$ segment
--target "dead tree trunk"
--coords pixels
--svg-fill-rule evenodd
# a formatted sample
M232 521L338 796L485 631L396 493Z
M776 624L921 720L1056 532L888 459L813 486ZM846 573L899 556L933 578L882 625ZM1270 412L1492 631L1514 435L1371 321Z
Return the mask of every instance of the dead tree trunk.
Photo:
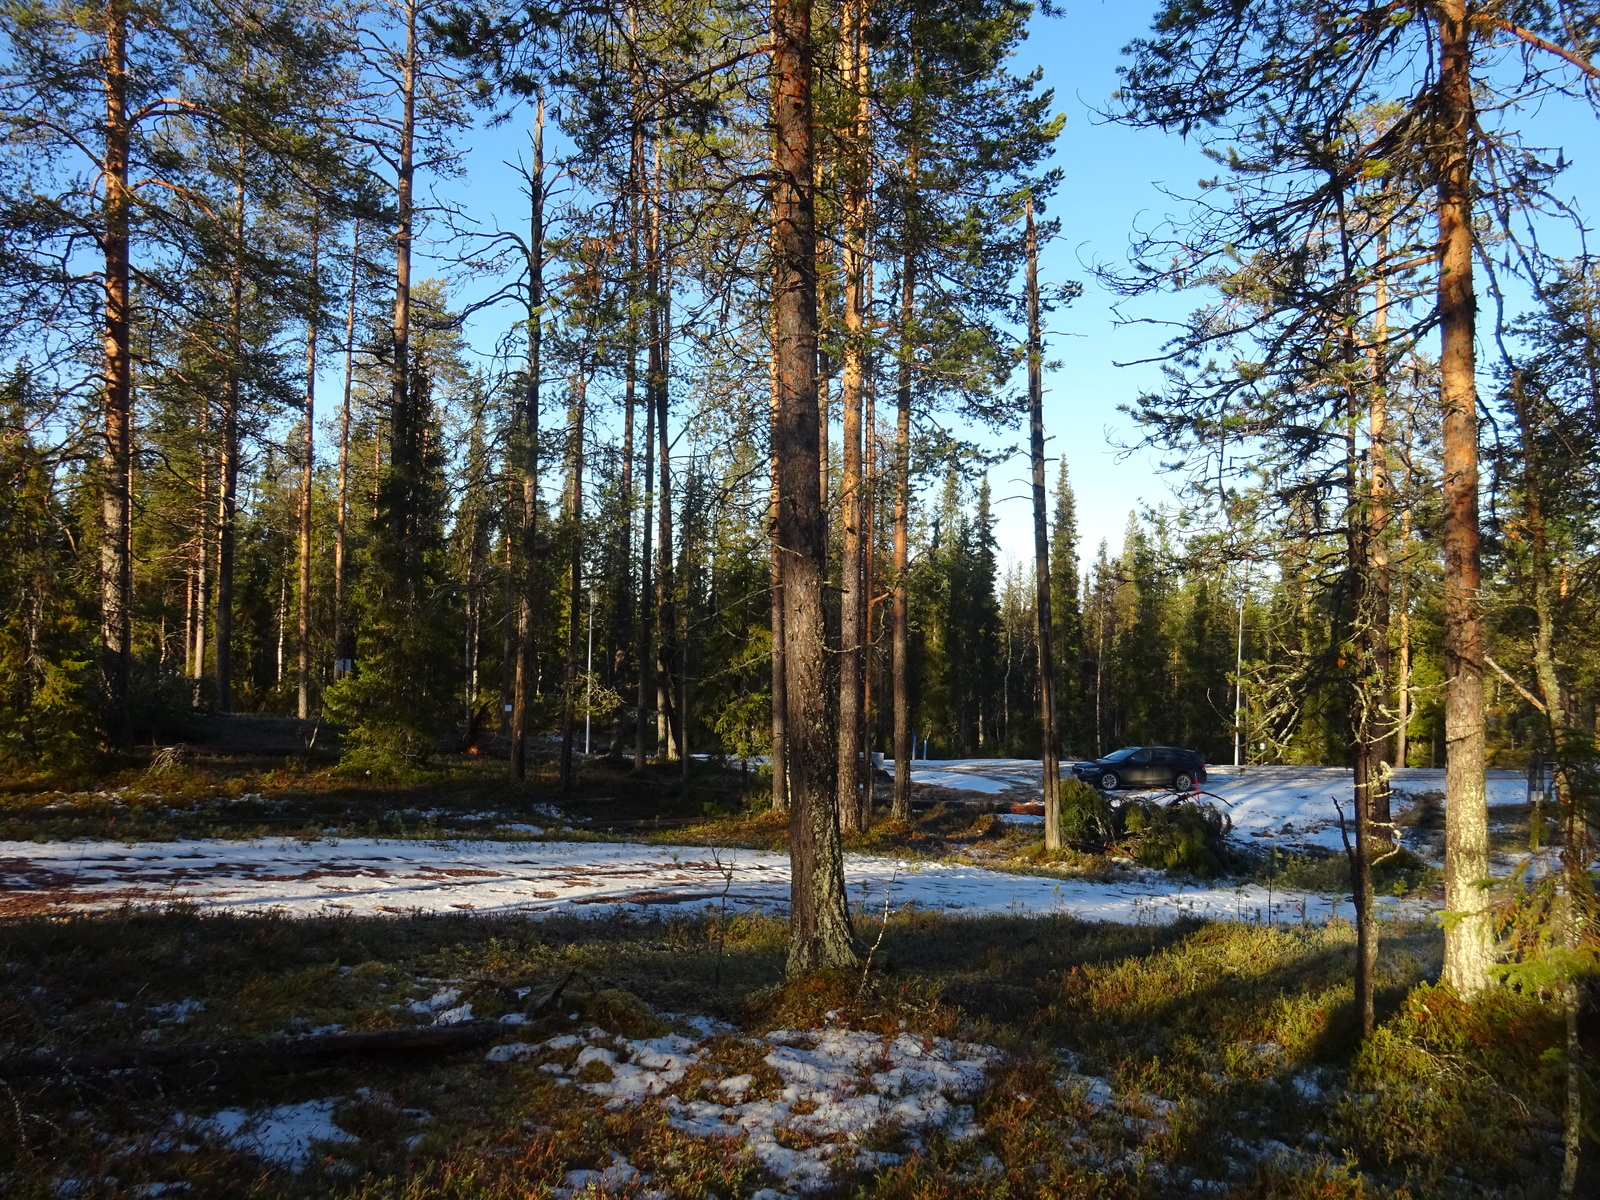
M519 431L520 509L512 561L516 592L516 639L512 681L509 772L512 778L520 781L526 777L526 745L530 702L534 686L535 655L534 636L535 618L534 569L537 556L537 519L539 472L539 421L542 351L544 198L543 97L536 102L529 181L530 221L526 250L528 263L526 376Z
M1028 377L1035 558L1037 663L1041 730L1042 773L1045 813L1045 841L1047 850L1060 850L1062 843L1059 785L1059 742L1056 724L1055 687L1044 428L1042 410L1042 372L1043 356L1037 260L1037 238L1032 197L1026 201L1028 349Z
M825 968L855 966L857 959L846 898L836 810L836 745L826 726L827 712L823 596L826 562L818 455L817 306L811 10L808 0L775 0L772 11L774 150L773 236L775 252L774 332L778 399L777 453L780 477L778 537L784 620L792 881L788 973L792 977Z

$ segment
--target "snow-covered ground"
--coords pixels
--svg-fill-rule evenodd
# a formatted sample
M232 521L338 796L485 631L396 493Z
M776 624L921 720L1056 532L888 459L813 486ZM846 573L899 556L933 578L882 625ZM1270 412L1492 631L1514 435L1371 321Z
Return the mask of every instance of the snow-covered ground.
M462 911L496 913L600 915L677 907L782 913L790 892L789 860L784 853L612 843L384 841L364 838L313 842L274 838L243 842L205 840L126 844L111 842L0 842L0 912L44 912L185 903L210 911L255 912L275 910L298 916ZM997 871L962 863L915 861L847 854L846 877L851 902L869 916L910 905L961 915L1068 914L1087 920L1158 923L1189 915L1227 919L1322 920L1340 910L1339 902L1315 895L1248 885L1187 884L1130 864L1113 881L1067 880ZM1397 912L1421 912L1415 902L1394 902Z
M1204 799L1214 802L1229 815L1240 838L1274 839L1287 848L1298 849L1313 846L1336 851L1344 847L1339 828L1339 804L1348 818L1353 812L1353 773L1347 768L1278 766L1209 766ZM914 782L992 794L1020 787L1040 791L1042 766L1037 760L1005 759L968 759L960 760L917 760L911 768ZM1444 769L1402 768L1394 771L1392 785L1398 810L1408 808L1418 793L1444 791ZM1491 807L1524 804L1527 798L1526 778L1522 771L1497 770L1488 772L1488 801Z
M0 914L184 902L216 911L370 915L449 911L594 914L678 906L781 913L788 903L790 880L787 855L762 851L598 843L273 838L240 842L197 840L127 845L119 842L0 842ZM1110 881L1066 880L992 870L956 862L908 862L880 856L848 855L845 870L851 899L866 914L907 906L967 915L1065 913L1089 920L1159 922L1190 914L1225 919L1323 919L1339 911L1339 900L1248 885L1187 884L1128 864ZM1229 813L1240 841L1295 850L1342 848L1337 799L1350 811L1351 772L1339 768L1211 767L1206 796ZM991 794L1039 784L1039 763L1028 760L918 761L914 778ZM1396 809L1404 811L1417 793L1443 791L1443 771L1408 769L1395 772ZM1494 771L1488 780L1491 806L1521 804L1527 793L1521 772ZM1422 901L1388 901L1398 913L1421 913Z

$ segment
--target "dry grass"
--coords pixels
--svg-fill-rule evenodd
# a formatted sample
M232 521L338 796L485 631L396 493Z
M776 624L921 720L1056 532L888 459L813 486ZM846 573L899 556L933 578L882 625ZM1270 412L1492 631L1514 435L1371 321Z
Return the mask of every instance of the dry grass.
M1558 1033L1552 1012L1507 992L1468 1007L1427 986L1438 966L1438 933L1419 927L1390 929L1381 966L1382 1030L1366 1047L1356 1044L1349 1012L1353 936L1347 927L1282 929L1196 924L1154 928L1093 925L1066 919L951 919L917 912L892 919L867 987L854 972L783 984L784 925L768 918L526 921L465 916L296 920L128 912L60 919L16 918L0 925L0 1037L7 1052L201 1041L317 1028L385 1028L419 1021L407 1006L448 984L484 1018L527 1005L575 970L565 1002L539 1025L507 1031L528 1041L579 1020L634 1037L660 1031L663 1013L705 1013L755 1031L836 1021L856 1028L962 1037L998 1045L1010 1055L977 1106L984 1137L960 1144L931 1139L921 1154L867 1176L845 1172L838 1193L878 1196L1163 1196L1187 1192L1187 1179L1211 1180L1230 1196L1539 1196L1551 1194L1556 1065L1544 1060ZM574 1168L604 1169L618 1152L669 1196L731 1198L775 1184L737 1143L689 1138L651 1107L603 1111L531 1064L487 1064L477 1054L334 1061L289 1071L255 1067L9 1079L0 1095L0 1194L52 1198L71 1179L79 1196L127 1195L138 1183L188 1183L187 1196L520 1197L544 1195ZM360 1141L332 1147L299 1176L182 1129L174 1118L340 1096L337 1121ZM745 1038L712 1042L719 1069L754 1074L753 1096L777 1085ZM1126 1100L1097 1111L1068 1071L1106 1078ZM871 1136L868 1147L896 1145L895 1129ZM179 1022L181 1002L205 1003Z

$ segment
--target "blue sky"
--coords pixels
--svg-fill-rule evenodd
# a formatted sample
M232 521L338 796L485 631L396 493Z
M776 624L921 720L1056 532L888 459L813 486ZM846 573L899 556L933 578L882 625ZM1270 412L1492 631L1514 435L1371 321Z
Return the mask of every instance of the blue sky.
M1118 4L1090 1L1073 5L1067 18L1037 18L1015 65L1020 72L1039 65L1067 122L1054 157L1066 177L1049 210L1061 223L1061 234L1041 254L1041 277L1046 284L1080 280L1084 295L1049 321L1048 356L1058 364L1046 376L1045 414L1050 456L1065 455L1078 497L1082 559L1090 559L1102 537L1117 551L1130 510L1171 500L1168 483L1146 451L1124 449L1139 438L1133 422L1117 410L1160 379L1156 365L1117 366L1156 354L1165 338L1158 323L1117 323L1108 297L1089 276L1088 265L1125 260L1131 228L1182 213L1183 204L1165 192L1187 195L1216 168L1193 145L1160 133L1106 124L1094 115L1115 89L1121 48L1147 29L1153 3ZM476 218L492 226L495 217L521 225L526 205L501 161L527 145L524 116L499 129L474 133L465 181L448 182L440 190L461 198ZM1566 106L1551 105L1537 119L1544 143L1563 146L1574 165L1563 187L1579 204L1600 189L1600 172L1585 153L1600 143L1592 119ZM1031 508L1027 498L1026 461L1021 455L991 471L1002 553L1019 559L1031 556ZM1200 298L1168 296L1125 305L1123 315L1155 321L1183 316ZM512 314L506 309L480 318L472 342L486 351Z

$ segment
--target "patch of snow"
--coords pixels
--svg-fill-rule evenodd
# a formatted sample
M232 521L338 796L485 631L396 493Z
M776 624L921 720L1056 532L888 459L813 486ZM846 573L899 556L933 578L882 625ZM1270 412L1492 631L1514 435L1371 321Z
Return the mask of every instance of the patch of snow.
M339 1099L323 1099L259 1110L228 1109L194 1123L193 1129L212 1135L262 1159L298 1172L307 1168L319 1143L350 1143L358 1140L333 1123L332 1114L340 1103Z
M152 1005L149 1012L164 1024L182 1024L187 1022L191 1016L204 1011L206 1006L203 1000L188 997L182 1001Z
M471 1002L436 1013L434 1020L434 1025L451 1025L471 1021L473 1014Z
M675 1127L699 1137L744 1137L751 1152L770 1172L803 1191L825 1186L832 1176L834 1159L879 1126L889 1125L912 1137L936 1130L957 1141L980 1134L970 1103L1001 1054L992 1047L902 1033L893 1037L845 1029L775 1032L747 1042L766 1051L763 1061L779 1080L769 1094L751 1096L757 1080L749 1073L707 1078L704 1090L687 1098L675 1093L693 1067L716 1068L707 1044L676 1035L644 1039L615 1038L591 1028L574 1066L573 1075L594 1064L606 1069L612 1077L575 1084L610 1110L645 1103L659 1104ZM569 1049L581 1041L576 1035L563 1035L538 1044L514 1043L489 1050L487 1059L501 1062ZM850 1161L863 1171L901 1161L900 1155L854 1149ZM578 1179L568 1174L567 1187L610 1186L595 1172ZM810 1144L797 1150L781 1142L797 1139Z

